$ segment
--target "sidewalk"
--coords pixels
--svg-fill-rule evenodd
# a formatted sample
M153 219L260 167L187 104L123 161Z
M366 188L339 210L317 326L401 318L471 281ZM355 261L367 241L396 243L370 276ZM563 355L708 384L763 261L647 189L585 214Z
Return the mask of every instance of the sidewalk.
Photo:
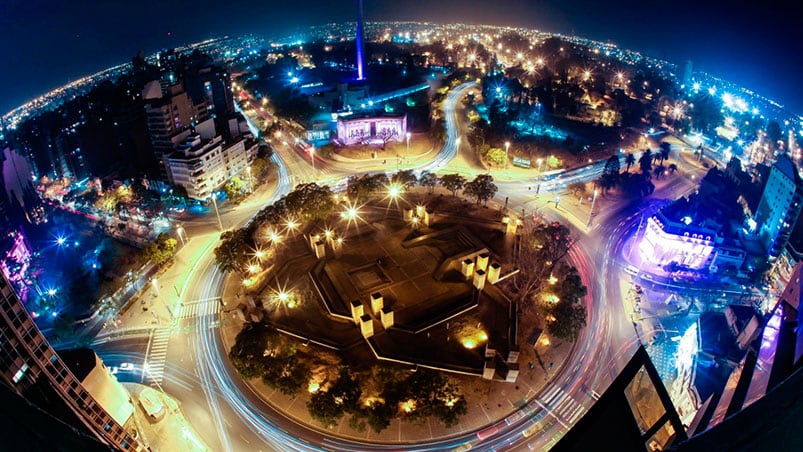
M210 448L206 445L185 417L178 401L161 391L157 391L149 387L134 383L122 383L130 395L135 408L134 415L139 431L147 445L154 451L176 451L211 452ZM154 416L148 415L139 399L147 390L153 395L149 400L154 400L161 405L161 410Z

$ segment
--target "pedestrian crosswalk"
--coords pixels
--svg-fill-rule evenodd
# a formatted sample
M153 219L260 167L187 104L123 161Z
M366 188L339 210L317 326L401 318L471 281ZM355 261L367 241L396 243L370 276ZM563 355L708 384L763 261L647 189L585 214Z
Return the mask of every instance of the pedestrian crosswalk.
M154 330L151 337L147 360L147 377L151 385L160 385L163 379L170 335L172 329L168 327L162 327Z
M542 403L547 406L551 413L560 419L564 420L567 424L572 425L579 419L586 409L572 397L565 392L561 387L553 384L546 391L541 398Z
M220 299L216 297L214 298L204 299L191 302L185 302L180 309L178 319L187 319L216 313L220 306Z

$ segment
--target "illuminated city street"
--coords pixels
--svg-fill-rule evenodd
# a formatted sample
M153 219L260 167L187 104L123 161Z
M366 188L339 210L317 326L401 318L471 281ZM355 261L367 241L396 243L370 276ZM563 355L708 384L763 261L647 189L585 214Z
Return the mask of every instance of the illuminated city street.
M24 23L57 29L63 34L21 39L18 74L10 67L4 106L11 110L0 118L0 273L1 372L6 421L0 437L12 449L209 451L540 450L748 450L796 443L800 432L790 427L803 403L795 382L803 378L800 291L803 285L803 171L801 101L776 53L794 54L781 9L728 7L719 26L699 25L716 8L682 3L638 6L486 4L404 6L427 21L406 20L387 2L357 0L345 6L312 0L290 6L234 3L224 7L199 0L149 18L122 5L83 12L83 24L67 31L54 13L12 4L7 22L15 37ZM87 61L66 61L59 55L29 59L59 40ZM751 58L740 73L719 57L738 44ZM751 87L770 72L783 75L763 93ZM131 61L75 78L118 57L122 51ZM755 28L755 48L740 37L746 22ZM65 69L45 81L46 60ZM649 35L675 27L671 41ZM701 42L719 50L715 58L703 52ZM120 19L120 30L110 31L111 16ZM143 25L159 28L145 39ZM659 17L647 30L644 17Z

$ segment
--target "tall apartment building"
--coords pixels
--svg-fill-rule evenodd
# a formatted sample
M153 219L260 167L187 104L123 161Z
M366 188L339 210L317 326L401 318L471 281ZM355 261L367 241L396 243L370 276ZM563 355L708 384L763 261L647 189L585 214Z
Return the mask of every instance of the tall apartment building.
M775 260L781 253L788 242L791 232L794 228L801 210L803 198L803 185L796 166L788 156L782 154L772 167L763 193L758 206L755 217L759 239L767 252L771 261Z
M224 144L222 137L218 136L211 139L204 139L200 134L194 134L187 138L184 146L164 158L168 172L168 179L171 184L179 185L185 188L189 197L194 199L205 200L215 191L235 175L244 173L255 158L258 150L258 143L248 135L239 138L228 144Z
M67 366L39 330L4 276L0 275L0 379L15 392L48 412L58 411L91 434L100 442L115 450L142 450L143 448L132 432L118 423L112 415L93 397L85 386Z
M209 119L208 108L205 100L193 101L192 97L185 91L182 83L170 85L164 91L159 81L152 81L144 87L142 96L145 103L145 109L148 129L151 137L154 155L160 163L163 177L168 175L164 161L164 157L178 148L190 134L195 126Z

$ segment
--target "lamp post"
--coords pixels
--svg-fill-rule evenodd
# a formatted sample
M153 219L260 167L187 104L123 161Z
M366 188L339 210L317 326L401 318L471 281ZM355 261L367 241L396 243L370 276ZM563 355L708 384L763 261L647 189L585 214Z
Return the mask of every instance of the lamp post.
M211 197L215 211L217 220L219 225L219 228L222 233L223 229L223 228L221 220L219 213L218 207L216 203L216 197L214 193L211 196Z
M406 136L406 151L405 158L409 158L409 149L411 134L410 132L407 132L405 136Z
M591 220L593 213L594 208L596 199L598 194L598 189L594 189L593 195L592 202L587 223L587 226L590 225Z
M505 169L507 168L508 156L508 155L510 144L509 140L504 143L505 147L505 159L503 167Z
M250 165L246 168L246 171L248 175L249 180L249 184L250 192L254 193L253 192L254 186L253 187L252 172Z
M315 167L314 160L315 148L313 145L310 149L310 156L312 164L313 173L313 177L315 177Z
M538 158L537 160L538 166L539 178L542 174L542 168L543 160L542 158Z
M179 239L181 240L182 246L185 245L185 239L183 235L181 234L186 234L185 230L183 228L181 224L177 225L176 229Z

